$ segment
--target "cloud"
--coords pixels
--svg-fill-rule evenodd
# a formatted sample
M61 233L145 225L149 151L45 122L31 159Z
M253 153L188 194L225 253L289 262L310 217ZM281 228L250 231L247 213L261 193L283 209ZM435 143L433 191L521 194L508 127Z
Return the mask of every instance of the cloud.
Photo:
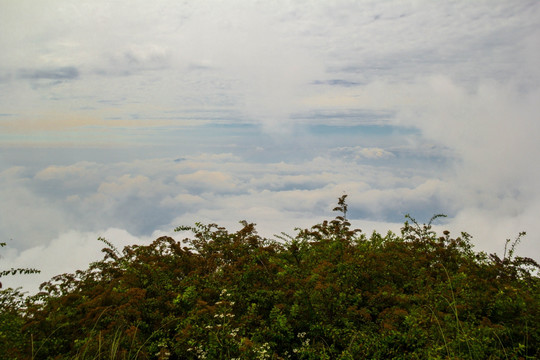
M535 182L540 176L540 172L534 167L530 167L530 154L540 151L540 147L534 136L540 129L535 115L540 109L538 104L532 99L538 95L538 90L525 95L510 84L506 85L492 81L486 84L480 84L476 90L468 91L447 78L437 77L420 84L417 89L430 96L421 96L417 93L415 98L422 99L405 110L402 121L422 129L423 135L443 145L454 149L462 161L458 169L460 180L469 185L491 191L507 190L526 187L531 191L535 191Z
M166 207L170 207L173 208L181 206L188 206L192 209L196 208L200 208L205 203L205 199L201 196L197 195L192 195L188 193L184 193L173 196L166 196L161 200L159 205Z
M434 214L443 212L451 216L445 223L452 232L467 231L473 234L480 248L492 251L500 250L501 241L514 235L514 229L526 225L529 232L536 229L532 215L538 203L530 203L524 212L509 217L510 202L488 196L492 209L479 207L468 199L478 188L463 185L451 172L439 174L428 171L422 173L413 168L396 168L373 164L353 163L346 157L327 156L309 159L299 162L251 163L231 154L186 155L180 162L168 158L106 163L82 162L64 166L57 165L35 170L25 167L10 168L0 175L3 201L1 205L3 238L13 238L7 264L28 265L41 253L54 261L61 246L85 255L59 267L44 260L36 261L32 266L43 266L47 275L87 263L96 251L86 247L104 232L110 240L129 238L133 241L146 241L162 233L170 233L177 225L190 225L198 221L216 223L234 229L239 228L238 221L243 219L257 223L261 234L269 237L282 231L293 233L295 227L308 227L325 218L333 218L332 210L338 197L345 193L349 195L349 216L358 227L385 232L389 229L398 230L404 215L409 213L421 222L426 221ZM481 228L494 221L497 225L490 231ZM94 229L126 229L115 232ZM352 154L361 149L345 148ZM368 154L377 154L378 150L369 149ZM535 249L534 242L525 249ZM501 212L496 211L499 206L505 209Z
M136 235L147 235L156 229L174 227L172 220L180 214L219 210L239 220L250 214L243 211L247 207L256 207L284 209L284 218L288 212L324 215L342 192L352 190L361 198L368 190L394 186L414 187L423 182L411 172L402 172L399 179L387 169L364 165L349 166L347 159L316 158L296 163L257 163L247 162L229 154L204 154L196 156L186 156L183 161L176 162L171 159L156 159L111 163L82 162L64 166L55 165L36 170L22 167L8 170L2 178L7 200L0 206L7 215L4 219L12 221L13 225L4 228L14 236L21 239L20 248L38 243L40 226L47 227L49 237L69 227L78 231L90 231L97 226L104 227L119 227L128 229ZM14 206L24 212L27 219L24 223L16 219L20 214L9 209ZM365 215L370 216L380 216L380 211L366 208ZM388 199L381 206L393 206ZM357 184L350 188L342 184ZM18 203L22 198L28 205ZM260 222L265 219L254 219Z
M199 6L196 15L182 23L180 35L174 41L179 45L174 57L178 66L187 66L197 77L190 83L192 74L182 71L181 78L192 85L192 91L205 90L202 96L206 96L217 105L234 106L242 111L246 121L261 124L269 130L278 130L288 127L288 117L302 108L299 101L309 87L309 83L324 71L323 65L314 58L297 37L297 32L292 21L281 21L280 16L290 10L284 7L267 4L255 4L239 3L235 6L224 6L216 3L211 6Z
M206 192L210 191L220 193L234 192L237 188L236 181L228 174L217 171L200 170L193 173L177 175L176 180L182 188L185 188L189 191L193 191L197 193Z
M381 148L371 148L359 146L353 147L342 147L331 150L334 154L338 154L356 161L364 159L379 159L390 158L395 156L392 152L385 150Z
M95 146L99 144L103 146L122 146L128 143L137 142L126 138L126 129L146 129L168 127L178 122L171 119L139 119L135 121L128 119L105 119L101 114L91 110L78 112L51 110L47 109L40 113L27 113L24 117L12 116L0 123L0 128L9 140L9 135L25 135L32 134L37 136L20 139L16 138L15 144L28 146L34 145L61 144L68 145L72 147L83 146ZM69 136L58 137L50 132L70 132ZM105 133L108 141L103 140Z
M371 84L365 94L373 104L391 104L395 110L395 116L392 121L395 125L419 128L423 139L437 144L437 149L445 149L450 160L444 177L445 189L437 203L444 204L443 211L448 212L448 207L454 218L447 223L454 228L460 228L473 234L479 234L477 240L483 249L499 250L504 247L504 239L513 237L520 231L539 232L535 221L527 221L540 202L538 187L540 172L537 167L531 165L533 155L540 152L536 135L540 130L536 115L540 109L537 101L533 100L539 96L538 89L529 89L524 93L521 81L507 81L485 80L472 87L455 81L447 76L438 75L418 78L413 84L387 83L382 82ZM537 241L534 237L526 240L528 244L524 251L537 247ZM400 193L396 188L394 194L400 194L393 201L408 200L407 191ZM429 193L417 193L414 199L430 199ZM376 198L384 203L384 196L379 193ZM391 150L395 155L400 152ZM433 164L425 163L428 167Z
M318 85L323 85L323 84L335 86L339 86L348 87L364 85L363 83L358 82L354 81L350 81L342 79L329 79L331 80L320 81L322 80L317 80L313 82L313 84Z
M162 46L154 44L130 44L114 51L107 55L107 61L93 70L96 74L107 76L127 76L146 71L155 71L168 69L171 65L171 54L170 50Z
M23 287L23 290L32 294L37 292L40 284L49 280L54 276L65 273L72 273L76 270L85 270L91 262L98 261L104 257L100 250L107 246L96 239L103 237L112 243L121 251L124 246L135 244L149 244L153 239L166 234L156 231L151 238L135 237L127 231L115 228L110 228L102 231L92 232L79 232L71 230L61 234L44 244L18 251L10 247L11 243L7 242L7 247L2 249L2 269L19 268L32 268L40 270L40 274L9 276L2 278L3 287Z
M421 221L440 211L451 215L443 225L472 233L483 248L499 251L506 237L513 237L517 231L540 232L534 215L538 213L540 172L534 164L539 126L539 2L500 1L496 6L483 2L420 2L340 1L311 3L271 2L198 2L96 1L85 7L54 1L22 1L4 7L0 17L0 48L4 50L0 62L0 105L5 116L1 116L0 235L12 241L13 251L35 250L24 255L33 259L39 251L54 253L52 242L80 244L98 234L96 229L127 229L117 237L147 238L156 230L167 231L180 224L207 221L235 227L240 219L258 222L265 232L284 231L334 215L329 212L341 194L349 194L351 217L357 222L395 226L407 211ZM531 254L539 251L535 235L522 246Z
M47 181L48 180L58 180L69 181L70 179L74 179L77 181L84 177L92 176L94 179L100 171L101 165L94 162L81 162L68 166L63 166L51 165L40 171L35 175L35 179Z
M55 90L34 88L33 93L13 81L1 82L10 86L3 93L12 93L14 87L20 87L17 99L29 99L17 107L17 122L22 123L54 108L56 115L45 122L54 123L54 118L85 117L117 120L97 123L101 127L137 126L129 123L134 118L154 123L168 114L192 114L189 124L201 124L200 114L212 110L218 113L235 112L230 121L260 124L265 131L276 134L292 133L299 122L310 123L326 120L309 114L331 112L344 115L343 108L370 113L383 110L392 117L393 105L401 100L386 92L387 101L383 103L366 94L379 82L415 82L419 77L444 73L461 83L471 85L483 78L509 79L516 76L532 87L535 83L525 69L534 68L537 49L538 28L535 21L540 8L535 2L503 2L496 7L478 3L423 4L338 1L332 4L320 3L309 6L280 2L275 4L206 2L196 4L171 2L164 6L136 2L132 3L97 1L84 8L46 2L39 6L8 6L0 24L10 36L2 39L7 56L0 65L7 73L57 84ZM73 144L84 142L91 143L100 135L84 136L88 129L79 128ZM185 126L189 121L185 120L159 124L174 127ZM78 106L93 107L95 112L72 112ZM8 95L3 104L4 108L14 103L13 95ZM125 136L115 133L111 141L125 142ZM215 123L223 119L219 115L205 121ZM340 116L326 121L353 121ZM515 63L517 58L524 59L525 67ZM44 140L40 137L27 140L31 143ZM384 120L371 117L373 122Z
M0 239L6 240L13 239L14 245L20 248L39 243L45 239L49 239L65 229L69 223L65 217L64 211L55 204L50 202L45 198L34 192L31 186L31 179L27 170L22 167L12 167L5 170L0 173L0 195L2 199L2 203L0 206Z
M155 188L150 186L150 180L147 176L139 175L132 176L131 174L125 174L111 181L105 181L100 184L97 190L98 195L108 198L124 198L134 196L141 198L150 197Z
M50 69L22 69L18 71L17 76L22 79L37 80L43 79L50 80L71 80L79 78L79 70L75 67L69 66L67 67L62 67Z

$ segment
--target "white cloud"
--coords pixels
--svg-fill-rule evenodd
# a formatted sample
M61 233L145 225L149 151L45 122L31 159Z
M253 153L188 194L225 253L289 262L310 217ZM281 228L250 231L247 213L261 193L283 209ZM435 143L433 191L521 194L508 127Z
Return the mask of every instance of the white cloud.
M357 146L353 147L340 147L332 150L333 153L340 154L341 156L345 156L353 160L372 159L381 159L394 157L395 155L391 152L381 148L373 147L368 147Z
M357 226L385 232L389 229L397 231L405 213L410 213L420 221L427 221L433 214L449 211L458 215L446 223L454 233L462 230L489 236L487 241L481 236L476 237L481 249L500 250L501 241L514 235L515 226L511 226L507 203L487 197L497 205L506 205L506 210L501 213L468 205L457 178L440 179L433 175L421 176L413 169L393 170L384 166L362 165L334 158L319 158L299 163L282 163L266 164L248 163L232 157L202 155L177 162L165 159L142 160L101 165L108 178L85 178L86 171L93 173L96 163L79 163L72 166L77 172L70 171L71 166L57 167L54 172L37 170L38 177L22 167L4 172L4 177L18 179L24 175L26 180L20 186L33 203L45 203L38 190L46 175L54 174L54 180L58 182L56 193L48 193L47 207L26 212L28 228L32 229L40 224L47 229L57 231L24 244L9 243L17 252L8 252L8 260L2 262L2 266L31 266L45 270L40 281L54 273L69 271L85 266L100 247L93 241L99 236L104 236L119 245L124 242L147 241L180 225L190 225L198 221L220 224L233 230L239 228L238 221L243 219L257 223L261 234L266 237L282 231L292 234L295 227L308 227L325 218L333 218L332 210L338 197L345 193L349 195L349 214ZM86 182L85 190L69 196L71 184L75 183L74 173ZM532 225L532 207L525 213L514 217L517 225ZM5 213L21 198L20 193L0 206ZM494 219L497 223L492 232L481 231ZM92 229L101 227L112 227L101 234ZM74 255L64 262L57 260L67 253ZM45 212L58 214L57 218L46 215ZM471 214L480 220L470 222ZM193 171L194 164L204 170ZM35 280L28 278L25 282L34 284ZM525 249L534 249L536 245L529 245ZM113 226L127 230L112 230ZM496 236L497 242L489 243Z
M192 208L195 206L199 206L204 204L205 202L204 198L200 196L194 195L187 193L183 193L175 196L166 196L160 201L160 205L165 207L169 207L188 206Z
M49 280L54 276L65 273L72 273L78 270L88 269L89 263L103 259L102 249L107 247L103 242L97 241L98 237L103 237L112 243L120 251L126 246L134 244L148 244L157 237L172 234L157 231L150 237L136 237L125 230L112 228L99 232L86 232L68 231L42 245L31 247L21 251L14 251L7 242L6 252L2 251L1 269L20 268L31 268L40 270L39 274L8 276L2 278L3 287L21 287L30 293L36 293L40 284Z
M14 167L6 170L0 173L0 196L2 199L0 206L0 238L4 241L8 239L13 239L18 246L24 247L39 243L46 239L50 238L66 228L68 224L61 209L46 199L34 193L29 187L31 180L28 176L26 169L19 167Z
M219 193L235 191L237 187L236 181L228 174L218 171L199 170L193 173L177 175L175 179L179 184L183 188L197 192L215 192Z

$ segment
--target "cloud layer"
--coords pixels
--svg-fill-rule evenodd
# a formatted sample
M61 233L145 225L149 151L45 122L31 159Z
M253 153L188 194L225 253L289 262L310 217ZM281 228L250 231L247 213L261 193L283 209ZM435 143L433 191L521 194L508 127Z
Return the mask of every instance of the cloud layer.
M234 227L242 219L258 223L262 234L267 236L328 218L338 196L349 194L351 218L363 229L397 230L406 212L423 221L442 211L450 216L444 225L455 233L464 230L474 235L479 250L502 251L505 240L524 230L530 233L518 251L531 257L539 253L540 171L533 160L540 151L538 143L540 83L540 5L537 1L457 2L400 1L262 2L95 1L83 4L68 0L22 1L7 3L0 14L0 197L0 241L8 242L0 266L40 266L46 274L86 265L99 251L100 244L92 240L103 234L120 243L148 240L177 226L203 220Z

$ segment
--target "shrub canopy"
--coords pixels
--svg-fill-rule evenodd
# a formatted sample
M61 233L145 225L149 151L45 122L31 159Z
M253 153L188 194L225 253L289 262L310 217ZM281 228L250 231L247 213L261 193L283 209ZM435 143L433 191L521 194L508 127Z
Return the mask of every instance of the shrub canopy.
M0 352L13 359L384 359L392 358L487 359L540 358L540 301L538 265L533 259L512 256L521 233L502 258L473 251L469 234L463 233L454 238L446 230L440 236L432 230L431 223L420 225L409 216L399 235L392 233L367 235L352 227L346 217L347 207L343 196L335 210L341 213L335 219L298 231L295 237L283 234L272 240L260 237L252 223L242 222L242 229L232 233L214 224L177 227L178 232L192 231L192 236L180 241L161 236L148 246L127 246L121 252L105 239L104 258L73 274L60 275L41 285L41 293L26 298L12 289L3 291L0 319Z

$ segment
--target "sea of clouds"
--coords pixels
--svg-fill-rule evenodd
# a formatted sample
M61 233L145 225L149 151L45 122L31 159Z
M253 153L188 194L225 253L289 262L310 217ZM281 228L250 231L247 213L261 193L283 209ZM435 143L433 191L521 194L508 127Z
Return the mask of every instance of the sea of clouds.
M22 286L31 292L51 276L81 268L100 258L101 235L120 247L134 243L148 243L160 235L171 235L180 240L188 234L173 234L174 227L202 221L238 229L240 219L257 223L260 234L269 237L333 217L332 209L341 195L348 194L350 220L365 231L398 231L407 212L423 223L439 212L450 216L437 224L458 236L461 230L472 234L477 249L502 254L506 239L528 231L517 253L539 259L540 168L536 164L539 148L540 78L540 6L537 1L455 2L404 1L258 2L97 1L84 4L67 1L18 1L5 6L0 18L0 240L8 245L0 250L0 268L27 267L42 269L42 274L2 278L4 286Z

